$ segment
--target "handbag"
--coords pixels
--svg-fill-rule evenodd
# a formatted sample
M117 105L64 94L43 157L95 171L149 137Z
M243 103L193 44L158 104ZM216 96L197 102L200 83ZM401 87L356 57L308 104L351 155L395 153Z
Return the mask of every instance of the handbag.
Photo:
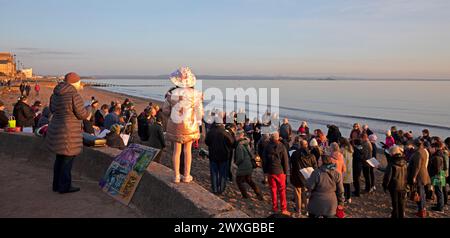
M10 116L8 119L8 128L16 128L16 121L14 116Z

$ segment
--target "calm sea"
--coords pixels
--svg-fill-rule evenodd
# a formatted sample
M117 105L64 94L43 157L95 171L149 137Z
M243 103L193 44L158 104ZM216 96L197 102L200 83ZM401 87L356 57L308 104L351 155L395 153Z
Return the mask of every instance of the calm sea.
M430 129L431 133L445 138L450 136L450 81L397 81L393 80L387 81L365 80L214 80L202 79L202 88L205 90L211 87L218 88L225 96L227 88L245 88L269 89L269 99L271 88L279 88L280 116L289 118L293 127L297 128L300 122L304 120L310 124L310 128L319 128L326 131L326 124L335 124L340 127L344 135L348 135L354 122L367 124L380 135L394 124L400 129L413 131L417 136L424 127ZM115 85L115 86L102 88L110 91L159 100L163 100L165 94L172 85L168 79L99 79L85 81ZM379 137L384 139L384 135Z

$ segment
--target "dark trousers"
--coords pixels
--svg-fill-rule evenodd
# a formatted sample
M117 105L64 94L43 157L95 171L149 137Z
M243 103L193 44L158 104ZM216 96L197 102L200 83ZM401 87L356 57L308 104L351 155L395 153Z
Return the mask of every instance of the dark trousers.
M419 212L425 209L426 209L426 198L425 185L417 185L417 191L420 197L420 201L417 203Z
M445 209L444 208L444 200L443 187L439 186L434 186L435 194L436 194L437 202L436 207L441 210Z
M391 218L404 218L404 213L406 201L406 191L390 191L392 205L392 209Z
M217 194L221 194L225 191L226 187L226 182L228 170L228 161L219 162L213 161L210 160L210 172L211 180L212 192Z
M367 192L371 191L370 190L375 184L374 172L373 167L369 166L364 166L363 168L363 172L365 180L365 191Z
M342 184L344 185L344 192L345 200L347 200L351 199L351 184L347 183Z
M353 183L355 191L354 192L356 196L359 196L360 194L360 178L362 170L362 164L357 162L353 164Z
M75 156L56 155L56 159L54 165L53 187L53 191L64 192L68 191L71 187L71 180L72 182L71 173L72 167Z
M246 189L245 183L247 183L255 192L258 196L261 196L261 192L259 188L254 182L252 179L252 175L247 175L245 176L237 176L236 178L236 182L238 187L241 192L241 193L244 198L248 198L247 187Z
M230 182L234 181L233 180L232 168L232 164L234 152L234 149L231 154L230 159L228 161L228 172L227 177Z

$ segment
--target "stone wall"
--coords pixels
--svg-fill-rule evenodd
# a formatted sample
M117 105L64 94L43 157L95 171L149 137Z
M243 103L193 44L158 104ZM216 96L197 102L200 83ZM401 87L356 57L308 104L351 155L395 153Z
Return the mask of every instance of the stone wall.
M152 162L148 170L144 175L129 206L135 209L139 209L146 217L163 218L197 218L220 217L243 218L248 217L247 215L233 207L194 182L189 184L172 184L173 171L165 166ZM46 149L43 139L30 134L16 133L8 133L0 132L0 159L10 159L21 160L36 166L52 169L54 159L54 155ZM99 181L102 177L113 160L121 151L107 147L97 148L89 148L85 147L82 154L75 159L73 170L73 177L79 179L86 180Z

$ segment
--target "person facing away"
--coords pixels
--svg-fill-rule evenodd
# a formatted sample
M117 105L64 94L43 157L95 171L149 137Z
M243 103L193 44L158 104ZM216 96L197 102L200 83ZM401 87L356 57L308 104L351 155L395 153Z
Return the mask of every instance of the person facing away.
M148 128L148 133L147 133L149 137L148 144L151 147L159 149L162 149L166 147L166 144L164 135L164 131L162 123L161 118L155 118L155 120Z
M306 179L301 172L302 169L309 168L317 169L318 165L315 157L310 151L308 147L308 143L305 139L299 142L300 148L294 152L290 158L291 169L291 173L290 179L291 183L294 187L294 191L296 207L297 216L301 215L303 209L303 214L307 214L307 206L308 202L307 198Z
M434 188L434 191L437 198L437 203L432 209L433 211L444 212L444 198L443 189L446 184L446 179L445 170L447 170L446 165L444 162L444 154L442 150L443 146L442 142L435 142L431 144L430 151L431 156L429 161L428 168L429 175L431 179L431 183Z
M334 142L330 145L332 162L336 164L336 171L340 173L342 175L346 172L346 168L344 159L343 154L342 154L338 143Z
M216 116L215 122L211 129L208 132L205 139L205 143L208 147L209 153L210 169L212 192L216 194L222 194L225 190L226 186L226 182L228 174L228 167L230 156L232 152L232 147L235 142L235 140L231 133L225 129L222 119Z
M25 87L26 96L29 97L31 89L31 87L29 83L27 83Z
M255 183L252 178L253 171L253 167L252 160L254 156L250 148L250 139L247 138L245 134L246 134L244 130L240 130L236 132L236 136L237 146L235 150L235 164L237 165L236 180L237 185L244 199L250 198L249 197L245 183L246 183L253 189L259 200L264 200L262 193L258 186Z
M7 127L8 125L9 117L6 112L5 109L5 104L0 99L0 128L2 128L2 129Z
M341 152L343 156L346 170L343 174L343 178L344 194L346 203L350 203L352 202L351 197L351 185L353 182L353 148L349 141L345 138L341 137L339 141L340 143Z
M151 108L147 108L138 116L137 120L138 128L138 136L139 136L141 141L147 141L149 140L149 136L148 132L149 126L151 123Z
M270 142L265 148L263 154L263 170L268 178L268 182L270 186L271 190L272 198L272 209L274 213L278 213L279 209L278 202L278 194L279 194L281 209L281 214L284 215L290 216L290 213L287 208L286 191L286 177L289 167L289 160L286 148L280 141L280 137L278 132L274 132L271 136Z
M111 125L110 132L106 135L105 140L106 138L106 143L109 147L118 149L123 150L127 147L125 145L123 141L123 140L120 136L121 128L119 124L114 124L112 127Z
M311 153L316 157L316 161L319 163L321 163L322 150L321 149L316 139L312 138L309 145L310 147Z
M344 191L341 174L335 170L336 166L332 161L331 157L325 155L322 159L324 163L317 170L313 171L310 178L307 181L307 187L310 192L310 197L308 206L309 218L331 218L336 216L336 212L338 208L342 210L344 205L345 198L344 197Z
M46 144L49 150L56 154L56 158L54 166L53 191L61 193L67 193L80 191L80 189L72 186L71 175L71 171L74 158L81 153L83 147L82 130L82 121L88 117L89 113L84 106L83 100L78 92L81 88L80 77L75 73L68 73L65 77L64 81L60 83L54 88L53 93L50 98L50 103L49 107L53 116L50 122L46 136Z
M392 209L391 218L404 218L405 212L406 197L407 181L407 163L401 147L397 146L392 146L389 151L392 159L388 164L385 172L382 185L385 192L389 191L391 197Z
M418 212L416 216L423 218L427 216L426 205L426 201L425 186L430 185L431 181L427 168L428 161L429 155L425 148L424 149L423 141L417 139L415 142L416 151L411 157L408 166L408 182L411 186L415 186L416 189L421 200L417 203L418 207Z
M19 87L19 89L22 97L23 95L24 97L25 86L24 82L23 84L22 82Z
M292 129L291 124L290 126L288 118L284 118L282 125L281 125L279 130L280 132L280 137L284 139L286 142L290 142L291 141Z
M116 124L120 124L120 117L119 117L121 114L121 108L117 106L113 109L113 111L107 114L105 118L104 125L104 126L106 129L111 128L112 125Z
M367 193L372 192L375 190L375 186L374 175L373 167L366 162L372 158L372 153L373 149L368 137L367 134L363 133L362 135L361 133L361 138L362 144L361 142L362 150L362 155L361 159L363 164L363 172L365 183L365 192Z
M174 166L174 183L179 183L181 179L181 175L179 173L181 147L184 147L184 152L185 168L183 182L188 183L194 179L191 175L192 149L193 142L200 139L200 135L199 126L203 117L203 97L202 93L194 89L197 79L189 67L182 67L171 74L170 79L176 88L168 92L163 107L163 112L168 119L167 123L166 138L167 140L172 142L174 146L172 157L172 162Z
M13 115L15 118L17 127L23 127L21 128L28 127L33 127L34 125L35 112L33 110L28 104L28 100L26 96L21 96L18 101L15 105L13 111Z
M36 82L34 89L37 97L38 96L39 96L40 89L40 85L37 83Z
M353 151L354 149L353 156L353 162L352 160L353 165L352 167L353 173L353 177L354 191L353 196L358 197L360 196L360 179L363 168L363 162L365 162L363 159L363 148L361 144L361 139L356 139L354 140L353 141Z
M339 142L339 140L342 136L342 135L339 129L336 125L329 125L327 126L328 128L327 138L329 142L330 143Z

